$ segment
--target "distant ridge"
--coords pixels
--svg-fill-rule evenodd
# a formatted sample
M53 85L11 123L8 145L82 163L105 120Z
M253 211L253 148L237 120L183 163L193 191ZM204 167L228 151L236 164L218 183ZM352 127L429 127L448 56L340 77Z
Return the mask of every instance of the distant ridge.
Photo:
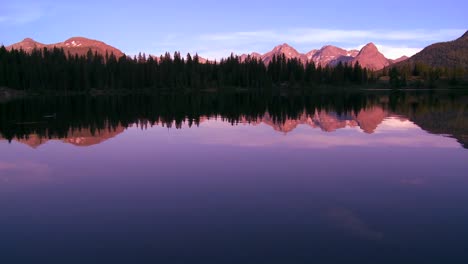
M390 60L392 64L402 62L400 61L404 61L410 58L406 56L403 56L394 60Z
M30 38L26 38L20 42L11 45L6 47L7 50L17 49L18 50L22 49L26 52L30 52L34 49L50 48L51 49L55 47L59 48L63 48L66 54L79 55L86 55L90 48L94 54L96 52L101 55L109 54L113 53L116 57L120 57L124 55L122 51L101 41L86 38L82 37L73 37L68 39L63 42L52 44L44 44L36 41Z
M468 70L468 30L462 36L457 39L453 41L437 43L431 45L427 47L407 60L400 62L394 65L398 67L410 64L420 63L434 67L444 67L453 68L458 67L463 69Z
M314 49L306 54L312 55L310 60L314 62L317 65L325 66L328 65L334 66L340 62L346 62L354 57L352 55L356 56L357 53L349 52L348 51L338 47L329 45L323 47L315 52L314 53Z
M96 131L92 132L90 128L83 128L76 130L69 130L64 137L52 136L44 136L42 137L37 134L31 134L26 137L22 138L15 138L13 139L28 146L32 148L37 148L51 140L60 140L64 143L72 144L73 145L83 147L95 145L99 144L124 132L125 128L120 125L113 129L103 129ZM0 141L4 139L0 134Z
M404 56L396 60L387 59L372 42L364 46L360 51L356 50L347 50L331 45L327 45L318 50L314 49L304 54L300 53L290 45L285 43L277 46L274 49L262 55L258 53L249 54L253 58L259 58L266 64L270 63L273 56L278 56L284 54L286 59L297 59L303 63L312 62L323 67L328 66L335 66L341 62L342 63L355 64L357 61L363 67L373 70L379 70L394 63L402 61L409 57ZM242 54L239 59L243 61L247 58L247 54Z
M286 43L274 47L271 51L264 54L254 52L250 54L243 54L239 56L240 61L245 61L249 57L259 59L266 64L269 64L274 56L284 55L286 59L297 59L303 63L312 62L323 67L328 66L335 66L340 63L345 63L354 64L358 61L361 66L372 70L379 70L391 64L400 62L408 58L405 56L396 60L387 59L378 49L373 43L366 44L361 50L347 50L331 45L327 45L319 49L314 49L304 54L299 52L293 47ZM51 44L44 44L36 41L30 38L26 38L22 41L6 47L8 50L15 49L22 49L27 52L31 52L35 48L39 49L56 47L64 49L65 53L69 53L73 55L86 55L89 49L101 55L109 54L113 53L116 57L120 57L124 55L122 51L101 41L80 37L73 37L62 42ZM200 63L212 62L204 58L199 57ZM468 33L464 33L463 39L467 39ZM158 56L148 55L158 60Z

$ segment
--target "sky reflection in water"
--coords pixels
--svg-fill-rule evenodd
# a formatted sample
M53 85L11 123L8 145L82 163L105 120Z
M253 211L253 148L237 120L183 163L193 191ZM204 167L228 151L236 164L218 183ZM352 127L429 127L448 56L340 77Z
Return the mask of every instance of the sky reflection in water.
M0 256L1 263L30 263L37 260L46 263L213 263L462 263L468 259L468 226L467 187L468 151L454 138L429 133L405 117L387 113L377 122L349 118L345 120L334 119L329 115L306 116L277 125L266 117L254 124L239 123L233 125L220 117L201 120L200 125L178 129L156 125L143 128L137 125L105 132L94 136L83 132L73 134L68 138L37 142L37 138L0 142L0 246L3 252Z

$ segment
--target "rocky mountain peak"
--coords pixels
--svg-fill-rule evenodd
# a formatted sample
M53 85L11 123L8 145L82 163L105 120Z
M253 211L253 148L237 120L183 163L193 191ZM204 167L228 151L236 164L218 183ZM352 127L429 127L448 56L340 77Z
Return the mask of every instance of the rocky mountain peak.
M361 49L360 53L377 53L379 52L377 46L373 43L371 42L367 44Z
M388 59L381 53L379 51L375 44L371 42L364 46L356 57L351 62L351 64L356 64L354 63L359 62L361 66L372 70L379 70L389 65L390 65L391 61Z

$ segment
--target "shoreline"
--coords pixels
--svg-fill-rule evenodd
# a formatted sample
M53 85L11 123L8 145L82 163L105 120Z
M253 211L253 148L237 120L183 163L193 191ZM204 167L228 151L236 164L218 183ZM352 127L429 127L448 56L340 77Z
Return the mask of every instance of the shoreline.
M136 90L128 89L123 89L115 90L93 89L85 91L63 91L59 92L55 91L22 91L5 87L0 87L0 103L4 103L12 100L29 97L31 98L43 96L76 96L80 95L95 96L112 96L133 95L137 94L144 95L152 95L177 94L183 95L194 94L232 93L247 93L251 90L249 88L233 87L223 91L219 91L218 89L201 89L197 91L193 91L189 89L184 89L177 91L171 91L171 89L163 89L156 91L150 88L144 88ZM468 87L458 87L422 88L409 87L405 88L375 87L371 88L367 85L359 86L331 86L325 85L312 88L308 87L303 90L297 87L281 88L277 87L270 90L268 88L269 92L284 94L289 92L293 94L308 94L316 92L322 93L333 92L357 92L394 91L404 92L417 91L425 92L434 91L467 91ZM259 92L253 90L250 92Z

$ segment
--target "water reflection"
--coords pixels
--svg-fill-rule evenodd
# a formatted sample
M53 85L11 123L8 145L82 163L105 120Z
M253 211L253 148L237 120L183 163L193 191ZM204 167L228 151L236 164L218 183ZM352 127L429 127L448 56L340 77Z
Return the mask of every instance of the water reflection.
M382 93L320 94L300 96L258 96L250 94L224 94L147 96L34 98L0 104L0 221L0 263L253 263L454 263L466 263L468 241L467 172L466 129L467 111L466 94L437 93Z
M334 224L338 228L342 230L347 233L366 239L371 240L381 240L384 234L378 231L374 230L365 223L362 219L349 209L345 208L336 207L334 208L330 208L326 211L325 216L327 220Z
M13 183L24 183L29 184L40 183L48 180L50 174L50 170L47 164L41 163L35 161L25 160L21 160L17 161L11 162L6 162L0 161L0 183L3 182L3 184L15 182Z
M258 126L262 125L271 127L275 131L285 134L290 134L296 131L304 136L303 127L307 127L325 132L349 131L355 129L369 135L391 131L405 131L409 133L420 128L430 133L454 137L463 147L468 148L468 96L463 92L392 92L321 94L298 96L273 96L242 94L169 95L147 96L140 95L107 97L71 97L33 98L0 104L0 135L4 140L21 142L35 148L51 140L58 140L78 146L90 146L98 144L123 133L128 127L137 126L145 129L154 126L161 126L171 128L188 128L194 126L204 126L211 127L225 124ZM310 143L319 143L322 139L324 145L360 145L372 142L375 138L363 137L350 141L343 137L341 142L329 138L315 131L307 131L315 134L315 138L309 137ZM387 137L385 142L403 145L425 144L423 138L408 139L402 133L401 137ZM297 135L289 141L299 144L301 136ZM260 136L259 140L245 139L259 145L262 141ZM222 132L227 136L230 132L226 129ZM238 142L242 145L249 144L245 142Z

